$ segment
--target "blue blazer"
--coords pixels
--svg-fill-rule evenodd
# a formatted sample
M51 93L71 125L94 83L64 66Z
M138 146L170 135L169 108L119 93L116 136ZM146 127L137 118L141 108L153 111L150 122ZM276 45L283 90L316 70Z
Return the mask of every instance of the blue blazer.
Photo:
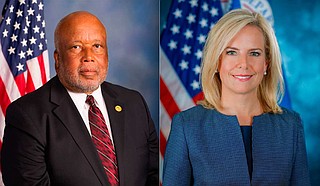
M245 151L240 127L236 116L228 116L220 113L216 110L205 109L203 106L196 106L188 110L175 115L172 122L172 126L167 145L164 159L163 186L188 185L251 185L310 185L309 173L307 163L306 149L302 122L298 114L283 108L283 114L277 114L267 113L253 117L252 134L252 151L253 165L252 180L250 181Z

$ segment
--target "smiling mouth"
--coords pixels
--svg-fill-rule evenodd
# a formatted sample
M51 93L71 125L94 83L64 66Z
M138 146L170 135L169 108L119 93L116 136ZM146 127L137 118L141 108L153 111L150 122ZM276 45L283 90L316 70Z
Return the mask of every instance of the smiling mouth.
M241 81L246 81L250 79L253 75L233 75L233 77Z

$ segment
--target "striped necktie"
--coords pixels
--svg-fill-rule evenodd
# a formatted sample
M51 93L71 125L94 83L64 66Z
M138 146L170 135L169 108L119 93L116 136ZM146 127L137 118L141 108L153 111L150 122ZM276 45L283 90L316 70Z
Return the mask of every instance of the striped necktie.
M94 97L92 95L88 95L86 101L86 103L90 106L89 109L88 113L91 132L92 138L92 140L96 147L99 156L101 160L109 181L112 186L116 186L119 185L118 169L117 164L116 156L113 144L112 143L104 118L99 108L96 106Z

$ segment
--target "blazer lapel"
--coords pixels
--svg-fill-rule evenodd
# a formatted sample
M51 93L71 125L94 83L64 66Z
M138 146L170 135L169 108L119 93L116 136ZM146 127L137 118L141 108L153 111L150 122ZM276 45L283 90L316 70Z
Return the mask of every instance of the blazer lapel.
M77 145L87 159L89 163L99 179L102 185L109 185L106 175L102 166L99 158L96 152L96 149L92 143L90 135L87 130L83 121L77 109L72 100L68 94L66 90L60 82L56 76L53 80L54 81L52 85L51 92L51 101L57 105L56 109L52 111L57 116L67 129Z
M125 126L125 115L126 111L125 104L118 100L117 97L116 93L109 88L106 84L107 83L103 83L101 86L102 90L102 94L104 98L107 108L109 118L111 127L113 140L114 142L117 159L120 180L120 184L121 186L125 182L124 178L125 170L125 159L124 154L125 148L124 148Z

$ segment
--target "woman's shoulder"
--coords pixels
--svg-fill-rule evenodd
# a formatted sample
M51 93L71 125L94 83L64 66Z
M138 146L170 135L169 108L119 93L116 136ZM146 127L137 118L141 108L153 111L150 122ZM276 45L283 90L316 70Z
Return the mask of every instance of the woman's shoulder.
M303 122L299 114L295 111L291 109L286 108L282 108L282 113L273 114L269 114L271 121L279 126L281 126L287 130L290 128L296 129L297 128L303 128Z
M192 123L204 123L208 120L212 119L218 113L216 110L212 109L208 109L204 107L201 105L197 105L195 106L183 111L176 114L173 119L175 121L179 121L183 123L189 123L189 125Z
M278 114L274 114L274 117L277 117L288 122L292 121L296 121L301 122L301 120L300 116L296 111L286 108L282 107L281 110L282 108L282 113Z
M197 117L201 116L206 115L212 112L213 110L205 108L201 105L197 105L195 106L180 112L175 115L178 116L187 117L194 118L192 117Z

